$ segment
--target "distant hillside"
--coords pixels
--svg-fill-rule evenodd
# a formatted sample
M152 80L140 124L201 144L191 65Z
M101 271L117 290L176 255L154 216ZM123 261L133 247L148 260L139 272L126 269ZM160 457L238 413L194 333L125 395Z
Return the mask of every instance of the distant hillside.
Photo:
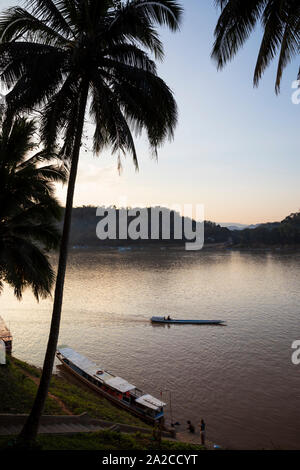
M223 223L219 223L220 226L228 228L230 231L237 230L242 230L248 228L255 228L260 224L250 225L237 223L229 222L225 222Z
M277 222L261 224L253 229L248 228L240 231L235 231L231 232L233 244L237 245L253 247L258 246L269 246L300 245L300 212L291 214L280 222Z
M241 224L237 224L231 229L220 225L210 221L205 221L204 228L205 245L223 244L227 246L255 248L269 246L293 246L300 245L300 212L290 214L290 215L280 222L275 222L249 226L245 228L241 228ZM188 241L184 236L179 240L175 238L173 228L174 212L164 208L159 208L168 212L171 220L171 227L170 240L164 240L162 234L162 224L160 219L158 240L150 239L151 229L151 219L150 214L148 220L148 240L140 239L135 240L127 239L113 239L99 240L96 234L96 229L98 222L102 219L96 213L97 208L90 206L78 207L73 209L72 223L71 227L70 244L73 247L91 247L114 246L122 247L131 246L164 245L182 245ZM128 225L136 217L128 216ZM194 230L196 222L190 221ZM148 208L149 214L152 208ZM118 222L117 224L117 235L118 233Z
M88 206L78 207L73 209L70 241L70 245L74 247L90 247L111 246L145 245L150 244L160 245L162 244L179 245L188 241L184 236L179 240L174 237L173 225L174 217L174 212L164 208L162 208L170 213L171 229L170 240L163 240L162 233L162 224L159 225L159 240L149 240L132 240L128 239L124 240L119 239L117 235L117 240L99 240L96 235L96 228L98 223L102 218L96 215L96 207ZM230 231L226 228L209 221L205 221L204 229L205 231L205 244L222 243L226 243L230 242ZM151 234L151 218L149 215L148 230L148 234ZM128 216L128 225L135 218ZM192 226L194 230L196 222L192 220ZM117 224L117 234L118 232L118 222ZM148 207L148 211L152 210ZM116 210L117 214L120 211Z

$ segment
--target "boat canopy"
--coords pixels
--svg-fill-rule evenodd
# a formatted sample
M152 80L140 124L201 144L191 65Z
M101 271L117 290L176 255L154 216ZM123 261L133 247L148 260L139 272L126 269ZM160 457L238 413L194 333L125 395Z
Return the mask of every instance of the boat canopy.
M105 380L105 383L111 387L123 393L126 393L127 391L134 390L136 387L120 377L114 377L107 380Z
M2 317L0 315L0 340L1 338L4 342L8 341L12 341L12 337L11 333L7 327Z
M146 394L136 399L135 401L140 404L149 408L154 409L152 410L157 410L162 407L166 405L167 404L157 399L149 394Z
M104 370L98 365L88 359L70 348L61 348L57 350L67 359L82 370L88 374L96 378L100 381L117 390L125 394L127 391L134 390L136 387L120 377L116 377L108 372Z
M58 349L58 352L62 354L65 358L72 362L75 365L88 374L92 376L95 376L100 369L101 371L101 367L75 351L73 349L69 348L60 348L62 349Z

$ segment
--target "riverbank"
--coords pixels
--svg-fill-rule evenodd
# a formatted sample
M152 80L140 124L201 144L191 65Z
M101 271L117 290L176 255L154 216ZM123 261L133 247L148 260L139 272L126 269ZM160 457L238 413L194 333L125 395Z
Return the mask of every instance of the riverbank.
M80 415L87 412L90 417L116 423L148 429L148 433L137 432L128 434L128 433L109 430L102 430L97 432L79 433L68 435L43 434L38 437L38 446L45 450L119 450L136 449L145 450L154 449L157 445L153 439L150 426L125 411L118 408L102 397L92 392L74 384L55 374L52 378L48 397L46 403L44 414L51 415ZM9 357L7 366L0 366L0 388L1 392L0 413L15 414L25 414L29 413L35 396L41 372L39 368L30 365L13 357ZM201 450L202 446L170 440L163 439L161 449L170 450ZM11 436L0 436L0 449L6 447L15 439Z
M93 253L97 253L97 252L116 255L129 253L134 254L139 253L144 254L151 253L165 253L165 254L174 252L183 253L188 253L184 244L150 244L144 245L140 244L124 246L111 246L107 245L91 246L83 246L79 245L70 247L70 251L76 253L80 252ZM204 244L201 250L194 251L190 252L194 257L196 253L200 254L203 253L231 251L255 253L258 252L291 253L300 251L300 244L287 244L283 245L259 244L258 243L249 245L245 244L224 242L220 243L210 243ZM54 252L52 256L56 256Z

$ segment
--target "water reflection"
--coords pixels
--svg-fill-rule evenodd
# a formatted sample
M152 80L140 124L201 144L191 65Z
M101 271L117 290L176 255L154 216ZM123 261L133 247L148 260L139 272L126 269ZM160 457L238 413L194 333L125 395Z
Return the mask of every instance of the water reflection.
M172 407L175 421L185 422L192 418L198 422L202 416L207 423L207 437L228 447L283 448L300 448L300 424L296 414L300 404L300 369L291 363L291 345L299 333L300 294L299 290L300 262L299 254L263 253L242 253L225 251L192 253L173 250L157 252L145 251L119 253L115 252L72 252L68 266L61 333L59 343L71 346L101 365L155 395L166 389L172 390ZM20 304L7 288L1 296L1 314L8 323L14 335L14 351L17 356L41 366L46 345L52 306L50 299L37 304L29 293ZM151 316L164 316L169 314L177 318L212 319L219 318L227 321L227 328L205 325L155 325L150 322Z

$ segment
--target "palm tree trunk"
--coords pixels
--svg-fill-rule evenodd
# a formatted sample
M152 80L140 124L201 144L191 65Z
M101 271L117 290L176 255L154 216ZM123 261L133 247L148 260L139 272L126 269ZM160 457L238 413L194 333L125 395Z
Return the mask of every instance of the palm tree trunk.
M81 144L88 95L89 83L86 81L83 85L80 101L78 115L78 123L72 158L68 185L66 205L62 237L61 241L58 267L51 325L41 378L36 397L30 414L19 436L19 442L26 445L30 445L35 441L38 431L39 424L47 396L53 368L59 333L63 296L64 285L68 251L68 246L75 185Z

